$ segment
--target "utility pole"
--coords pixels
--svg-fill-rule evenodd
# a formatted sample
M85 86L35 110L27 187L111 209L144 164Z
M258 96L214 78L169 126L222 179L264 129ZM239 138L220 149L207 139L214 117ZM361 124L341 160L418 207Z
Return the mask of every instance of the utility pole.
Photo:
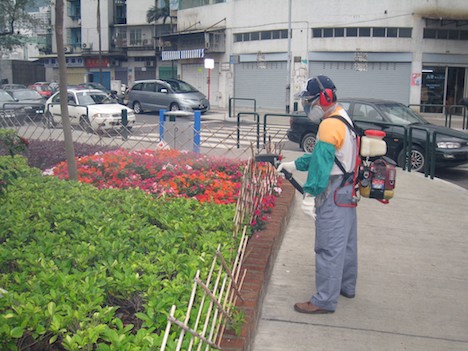
M102 61L101 32L101 21L100 4L100 0L98 0L97 3L97 22L98 42L98 46L99 54L98 52L99 58L99 80L100 78L99 82L102 86Z
M291 55L292 57L291 48L291 39L292 35L291 30L291 21L292 13L291 15L292 5L292 0L289 0L288 9L288 47L287 68L287 72L286 93L286 113L290 114L290 102L291 80Z

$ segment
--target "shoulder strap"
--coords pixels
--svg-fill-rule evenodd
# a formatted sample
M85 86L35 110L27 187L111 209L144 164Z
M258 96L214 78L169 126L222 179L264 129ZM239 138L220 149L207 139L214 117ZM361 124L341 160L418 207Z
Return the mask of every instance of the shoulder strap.
M343 117L339 115L333 115L328 117L328 118L332 118L337 119L343 122L349 129L355 133L358 138L360 135L360 134L356 128L347 120ZM335 156L334 160L337 166L338 166L345 176L346 176L353 173L348 173L344 168L344 167L337 157Z
M332 118L341 120L346 126L356 134L356 136L360 136L361 134L359 130L346 119L342 116L338 115L333 115L328 117L328 118Z

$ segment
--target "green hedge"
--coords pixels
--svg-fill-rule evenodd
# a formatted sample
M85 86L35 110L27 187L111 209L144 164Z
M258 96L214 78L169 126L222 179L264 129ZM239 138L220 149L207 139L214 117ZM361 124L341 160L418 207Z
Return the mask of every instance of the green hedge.
M10 182L12 175L2 176L9 184L0 196L0 287L7 291L0 299L0 350L19 350L18 344L25 350L47 350L50 345L70 350L154 350L160 343L168 312L172 304L176 304L181 315L188 301L195 271L199 269L206 273L218 244L223 243L223 250L227 257L231 248L238 245L232 241L234 206L203 204L185 199L155 200L139 190L97 189L89 185L40 176L35 170L24 168L24 162L19 160L13 173L16 181ZM0 169L10 166L10 161L0 158Z
M40 175L40 170L35 168L28 167L27 159L21 156L16 155L14 156L0 156L0 195L5 190L7 186L15 181L20 178Z

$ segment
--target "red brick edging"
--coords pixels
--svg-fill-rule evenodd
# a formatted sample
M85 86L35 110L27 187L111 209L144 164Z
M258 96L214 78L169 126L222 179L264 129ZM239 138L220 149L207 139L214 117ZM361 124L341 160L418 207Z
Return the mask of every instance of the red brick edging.
M260 316L262 304L275 259L282 241L285 230L288 223L293 206L291 206L295 197L295 189L290 183L285 181L281 186L282 190L281 196L277 198L277 200L270 217L264 229L254 234L249 240L244 258L243 266L247 271L243 286L241 290L241 294L245 301L237 300L237 306L244 312L245 322L239 336L231 330L226 330L221 341L222 350L227 351L245 351L250 349Z

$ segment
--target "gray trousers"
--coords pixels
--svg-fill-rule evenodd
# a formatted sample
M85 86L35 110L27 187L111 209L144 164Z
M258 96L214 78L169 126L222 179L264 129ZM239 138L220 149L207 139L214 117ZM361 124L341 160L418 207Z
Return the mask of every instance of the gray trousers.
M357 223L355 207L340 207L335 204L334 195L335 191L340 185L343 176L333 176L323 198L319 200L320 205L316 209L316 236L315 240L316 268L316 294L310 299L313 304L323 309L335 311L340 291L351 295L355 293L357 274ZM343 189L347 196L352 197L352 186Z

